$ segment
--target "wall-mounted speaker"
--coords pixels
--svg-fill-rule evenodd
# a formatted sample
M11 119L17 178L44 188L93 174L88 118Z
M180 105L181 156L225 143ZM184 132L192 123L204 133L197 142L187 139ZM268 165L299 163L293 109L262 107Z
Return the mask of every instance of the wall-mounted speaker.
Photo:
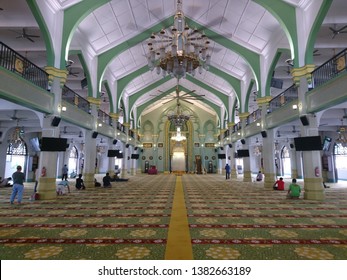
M119 140L115 139L113 141L113 145L116 145L118 141Z
M309 125L309 121L307 117L308 116L303 115L305 116L301 116L300 119L303 126L308 126Z
M56 116L52 119L51 125L54 127L57 127L59 124L61 120L61 118Z
M217 152L217 149L215 149L215 152Z
M136 151L138 148L139 147L135 147L134 150Z
M229 148L232 148L232 144L228 144Z
M126 148L129 148L130 145L128 144L126 144Z
M94 131L92 134L92 138L95 138L93 139L97 138L98 134L98 132Z
M263 138L266 138L267 136L267 132L265 131L261 131L261 134Z
M244 144L246 143L245 139L241 139L241 143Z
M224 148L222 147L220 147L220 150L224 150Z
M143 151L145 150L141 149L141 153L143 153Z
M290 146L291 150L292 149L294 148L294 144L291 143Z

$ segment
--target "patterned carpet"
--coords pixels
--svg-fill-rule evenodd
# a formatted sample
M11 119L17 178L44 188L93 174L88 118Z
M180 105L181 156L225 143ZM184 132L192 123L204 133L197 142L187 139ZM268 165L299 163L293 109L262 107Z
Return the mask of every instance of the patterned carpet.
M58 260L79 259L109 260L116 259L163 260L168 242L169 226L175 226L170 222L175 197L176 176L163 174L151 176L143 174L131 177L129 182L115 182L111 189L93 188L82 191L73 190L71 194L59 196L53 201L29 201L32 185L26 184L23 205L9 205L10 188L0 188L0 256L1 260L18 259L54 259ZM197 260L214 259L245 259L249 260L286 259L347 259L347 188L335 188L327 189L325 202L297 200L286 200L286 192L265 191L260 183L245 183L233 180L226 181L222 175L183 175L182 180L185 202L182 206L187 212L188 226L181 229L190 235L193 258ZM171 240L177 243L177 248L187 244L180 244L179 240Z

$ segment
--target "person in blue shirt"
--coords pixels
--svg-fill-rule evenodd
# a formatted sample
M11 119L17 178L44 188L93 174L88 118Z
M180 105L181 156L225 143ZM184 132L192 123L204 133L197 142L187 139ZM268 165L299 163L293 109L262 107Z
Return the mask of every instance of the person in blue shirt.
M10 198L10 203L13 204L16 197L18 194L17 200L19 205L20 204L21 204L23 194L25 177L24 173L22 172L22 168L19 164L17 167L17 171L13 173L12 177L13 181L13 185L12 192Z
M231 169L228 163L225 165L226 175L226 179L230 179L230 171Z

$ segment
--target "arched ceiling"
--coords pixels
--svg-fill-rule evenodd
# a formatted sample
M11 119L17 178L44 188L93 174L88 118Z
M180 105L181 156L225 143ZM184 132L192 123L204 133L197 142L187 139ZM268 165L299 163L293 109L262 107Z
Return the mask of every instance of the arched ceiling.
M222 95L233 100L240 90L235 88L228 77L243 81L257 80L257 71L249 65L259 56L267 56L269 48L291 49L287 37L278 20L257 1L247 0L183 0L183 11L189 23L210 35L211 66L217 71L205 71L201 74L197 73L194 79L180 79L180 85L185 88L205 95L207 100L219 107L223 106ZM112 87L112 81L131 76L132 78L121 93L123 97L129 98L145 88L161 80L162 76L147 70L147 40L153 30L163 27L168 27L176 10L176 0L112 0L103 2L101 6L91 10L78 22L71 41L69 59L75 62L71 65L67 85L83 97L88 95L87 90L81 88L80 82L84 77L84 70L77 52L82 53L89 67L97 62L90 62L91 58L97 59L121 46L122 50L108 60L104 78L108 80L108 84ZM47 65L47 57L46 46L43 40L44 36L38 27L39 26L25 0L12 0L0 3L0 37L3 42L22 54L40 67ZM334 0L323 22L314 45L315 49L314 63L318 66L346 46L347 34L338 34L333 39L331 27L337 29L347 24L347 0ZM58 14L77 5L93 5L93 1L67 0L36 0L42 14L54 12L57 18L62 17ZM144 104L148 107L145 112L158 109L162 102L154 99L158 91L167 91L176 84L176 79L171 79L142 96L134 103L136 108ZM275 68L275 77L284 80L284 89L293 83L285 60L291 56L287 53L282 55ZM308 0L282 0L294 8L302 8L312 2ZM107 112L111 108L107 94L102 94L102 108ZM34 42L20 36L24 28L27 34L41 36L33 38ZM211 110L210 106L200 101L196 103L207 110ZM272 88L271 95L275 96L283 90ZM257 105L251 98L248 103L251 108L256 109ZM88 69L93 76L99 75L96 69ZM219 92L220 96L210 92L209 87ZM137 71L142 68L146 70L137 75ZM224 72L227 76L221 76L218 71Z

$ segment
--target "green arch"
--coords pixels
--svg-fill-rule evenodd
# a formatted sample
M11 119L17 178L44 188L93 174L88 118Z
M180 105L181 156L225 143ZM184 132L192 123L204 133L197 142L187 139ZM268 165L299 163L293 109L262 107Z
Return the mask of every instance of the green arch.
M294 65L297 66L299 65L298 46L297 27L296 16L296 12L295 7L284 2L285 1L261 0L252 0L262 6L272 14L278 21L282 27L284 31L287 36L292 54L294 57Z
M247 110L248 110L249 102L249 100L253 86L255 82L253 79L252 79L249 84L246 95L245 102L244 111ZM258 94L259 96L259 93Z
M50 66L54 66L54 62L55 54L52 41L51 35L49 31L45 21L36 2L36 0L27 0L28 5L39 26L41 32L45 43L47 55L47 65Z
M323 21L333 1L334 0L323 0L323 2L321 6L310 33L309 32L309 36L306 49L305 58L305 64L313 64L313 58L314 44Z
M108 97L109 97L110 105L109 111L112 112L113 112L113 98L109 85L108 81L105 80L103 83L105 87Z

